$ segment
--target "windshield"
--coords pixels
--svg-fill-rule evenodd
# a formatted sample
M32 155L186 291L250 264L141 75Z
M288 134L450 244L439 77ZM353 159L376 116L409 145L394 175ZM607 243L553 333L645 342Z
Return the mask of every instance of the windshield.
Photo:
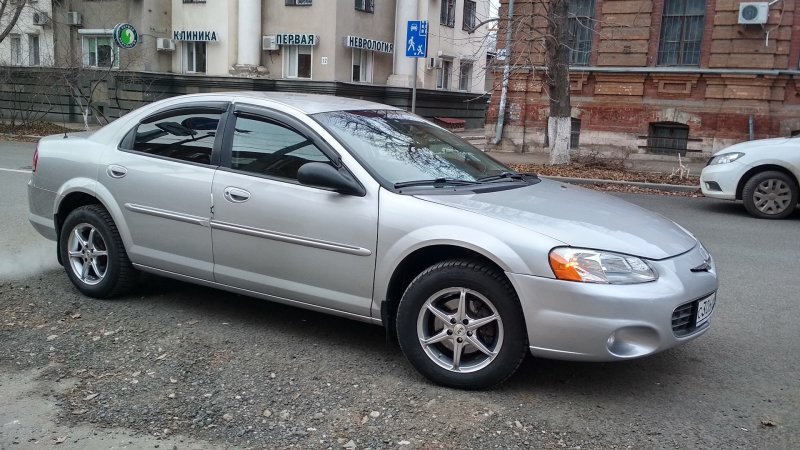
M446 183L477 182L482 179L503 174L514 175L514 171L489 157L481 151L455 135L431 124L418 116L403 111L381 110L364 110L360 111L337 111L316 114L312 116L330 131L382 180L394 186L428 180Z

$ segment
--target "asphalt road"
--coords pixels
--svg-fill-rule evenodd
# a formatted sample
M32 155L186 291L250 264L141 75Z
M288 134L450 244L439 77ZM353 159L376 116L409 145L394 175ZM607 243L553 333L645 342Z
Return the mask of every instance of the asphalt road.
M710 333L689 344L645 359L607 364L571 363L528 358L513 379L495 390L465 393L431 385L413 371L397 348L385 344L377 327L153 277L135 295L117 302L96 302L78 296L55 263L53 244L38 237L26 222L25 174L2 170L28 167L33 145L0 143L0 315L0 397L13 400L0 402L0 449L48 446L65 436L61 448L162 445L205 447L307 447L338 448L393 447L414 448L535 447L558 448L800 448L800 304L797 289L800 278L800 212L784 222L751 219L738 204L702 198L618 194L625 199L669 217L692 231L708 248L717 262L721 283Z

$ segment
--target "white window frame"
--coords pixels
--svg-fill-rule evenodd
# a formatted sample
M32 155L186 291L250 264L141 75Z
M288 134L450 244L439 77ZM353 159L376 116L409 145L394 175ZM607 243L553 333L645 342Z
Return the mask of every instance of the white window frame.
M451 86L452 78L451 74L452 72L453 60L449 59L441 58L441 64L442 68L438 69L436 87L438 89L446 90L450 90Z
M22 66L22 42L21 35L16 34L9 35L10 57L10 65L15 66Z
M103 33L81 34L82 39L81 48L83 63L84 67L97 68L106 68L108 67L98 65L97 54L97 39L108 39L108 42L111 49L112 64L112 68L118 69L120 65L119 49L113 42L112 34L111 33ZM90 59L90 47L93 43L95 58L94 65Z
M203 74L208 72L208 46L206 41L184 41L182 48L183 57L182 60L182 65L183 73L197 74L195 73ZM202 72L197 70L197 56L198 44L202 44L205 55L205 68ZM192 58L191 68L189 63L190 53Z
M461 60L459 66L459 91L470 92L472 85L472 79L474 66L473 61L469 60ZM468 76L464 77L464 67L468 67L467 75ZM466 80L466 85L464 84Z
M28 65L33 66L41 66L41 49L40 44L41 40L39 35L34 33L27 34L28 42ZM35 40L35 46L33 41Z
M314 46L304 45L282 45L282 52L283 56L282 59L283 67L282 71L284 79L294 79L309 80L313 79ZM298 58L301 50L307 50L310 57L309 77L298 77L299 63ZM292 69L291 58L294 58L293 71Z
M351 79L353 75L353 70L358 60L360 71L360 79L358 80L352 79L353 82L368 83L373 83L374 59L374 52L368 50L353 48L352 51Z

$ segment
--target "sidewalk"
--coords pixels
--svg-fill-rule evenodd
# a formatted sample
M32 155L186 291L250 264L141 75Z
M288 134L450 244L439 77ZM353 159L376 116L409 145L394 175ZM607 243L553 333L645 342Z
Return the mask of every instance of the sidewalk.
M679 167L677 157L670 157L658 155L638 154L633 154L627 161L627 169L634 171L649 172L657 172L669 174ZM506 164L537 164L544 165L548 163L549 156L546 152L526 153L505 152L497 151L489 151L485 153ZM689 175L698 177L702 169L706 164L706 162L689 161L681 159L682 164L689 168Z

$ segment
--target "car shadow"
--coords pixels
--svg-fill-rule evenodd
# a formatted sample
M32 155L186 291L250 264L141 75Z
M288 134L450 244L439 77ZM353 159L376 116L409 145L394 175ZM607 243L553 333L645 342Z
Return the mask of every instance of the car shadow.
M728 201L709 199L703 207L710 212L744 218L763 220L751 216L746 210L741 201ZM800 208L796 208L794 213L785 219L782 220L800 220Z
M406 361L398 345L387 341L383 327L321 313L151 275L144 274L141 286L134 294L120 300L137 309L158 310L173 316L178 320L182 317L200 319L209 332L231 333L234 329L247 339L258 339L267 332L270 336L265 339L273 339L278 334L288 340L319 343L318 350L332 358L341 357L363 359L363 363L353 362L359 366L369 366L376 358L390 363L377 369L385 375L420 384L428 389L444 389L424 379ZM657 380L669 374L681 372L680 360L687 358L686 354L673 350L646 358L629 361L602 363L573 362L542 359L527 355L517 373L495 390L524 393L582 395L588 392L601 397L627 393L639 389L646 391L658 388Z

